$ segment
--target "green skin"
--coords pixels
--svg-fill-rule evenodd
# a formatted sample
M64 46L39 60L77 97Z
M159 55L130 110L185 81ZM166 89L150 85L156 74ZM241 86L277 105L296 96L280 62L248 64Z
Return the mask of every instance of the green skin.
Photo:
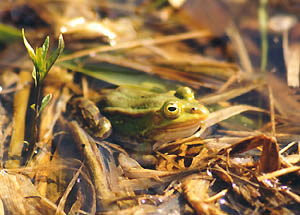
M98 104L102 113L109 119L112 125L114 137L115 137L122 142L152 143L163 142L169 142L176 139L192 135L201 125L206 118L208 117L209 111L195 99L193 93L189 88L185 87L178 88L176 91L171 91L164 93L156 93L143 88L131 86L121 86L116 89L104 89L101 93L101 100ZM179 113L175 114L173 112L174 108L167 109L165 104L170 102L175 103L181 108Z

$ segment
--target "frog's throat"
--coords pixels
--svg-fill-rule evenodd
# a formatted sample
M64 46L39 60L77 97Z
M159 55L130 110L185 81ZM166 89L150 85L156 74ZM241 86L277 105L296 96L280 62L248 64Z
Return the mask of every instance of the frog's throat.
M196 120L191 120L187 122L183 122L170 125L160 128L154 131L153 136L154 139L156 143L165 143L173 141L181 138L188 137L194 134L200 127L203 123L203 121L198 119Z

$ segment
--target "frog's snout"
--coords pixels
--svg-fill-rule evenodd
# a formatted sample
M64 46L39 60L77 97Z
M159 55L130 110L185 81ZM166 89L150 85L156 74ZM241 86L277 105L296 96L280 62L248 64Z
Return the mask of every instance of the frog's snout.
M199 114L203 115L203 119L206 119L210 113L208 109L203 105L199 105L199 106L192 107L191 112L192 113Z

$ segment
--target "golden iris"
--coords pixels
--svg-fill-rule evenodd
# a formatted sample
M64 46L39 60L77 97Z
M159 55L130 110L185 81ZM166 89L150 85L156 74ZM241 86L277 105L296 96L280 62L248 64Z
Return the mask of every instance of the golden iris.
M175 102L173 101L169 101L171 102L166 102L163 107L163 112L166 117L172 119L178 118L182 111L182 105L181 103L176 101Z

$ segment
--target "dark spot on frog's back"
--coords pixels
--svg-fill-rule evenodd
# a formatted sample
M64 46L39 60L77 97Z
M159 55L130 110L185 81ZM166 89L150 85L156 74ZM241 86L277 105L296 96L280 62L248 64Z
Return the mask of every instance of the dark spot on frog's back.
M135 109L140 110L147 109L148 108L147 104L143 103L139 103L141 104L131 105L131 109L134 110Z

